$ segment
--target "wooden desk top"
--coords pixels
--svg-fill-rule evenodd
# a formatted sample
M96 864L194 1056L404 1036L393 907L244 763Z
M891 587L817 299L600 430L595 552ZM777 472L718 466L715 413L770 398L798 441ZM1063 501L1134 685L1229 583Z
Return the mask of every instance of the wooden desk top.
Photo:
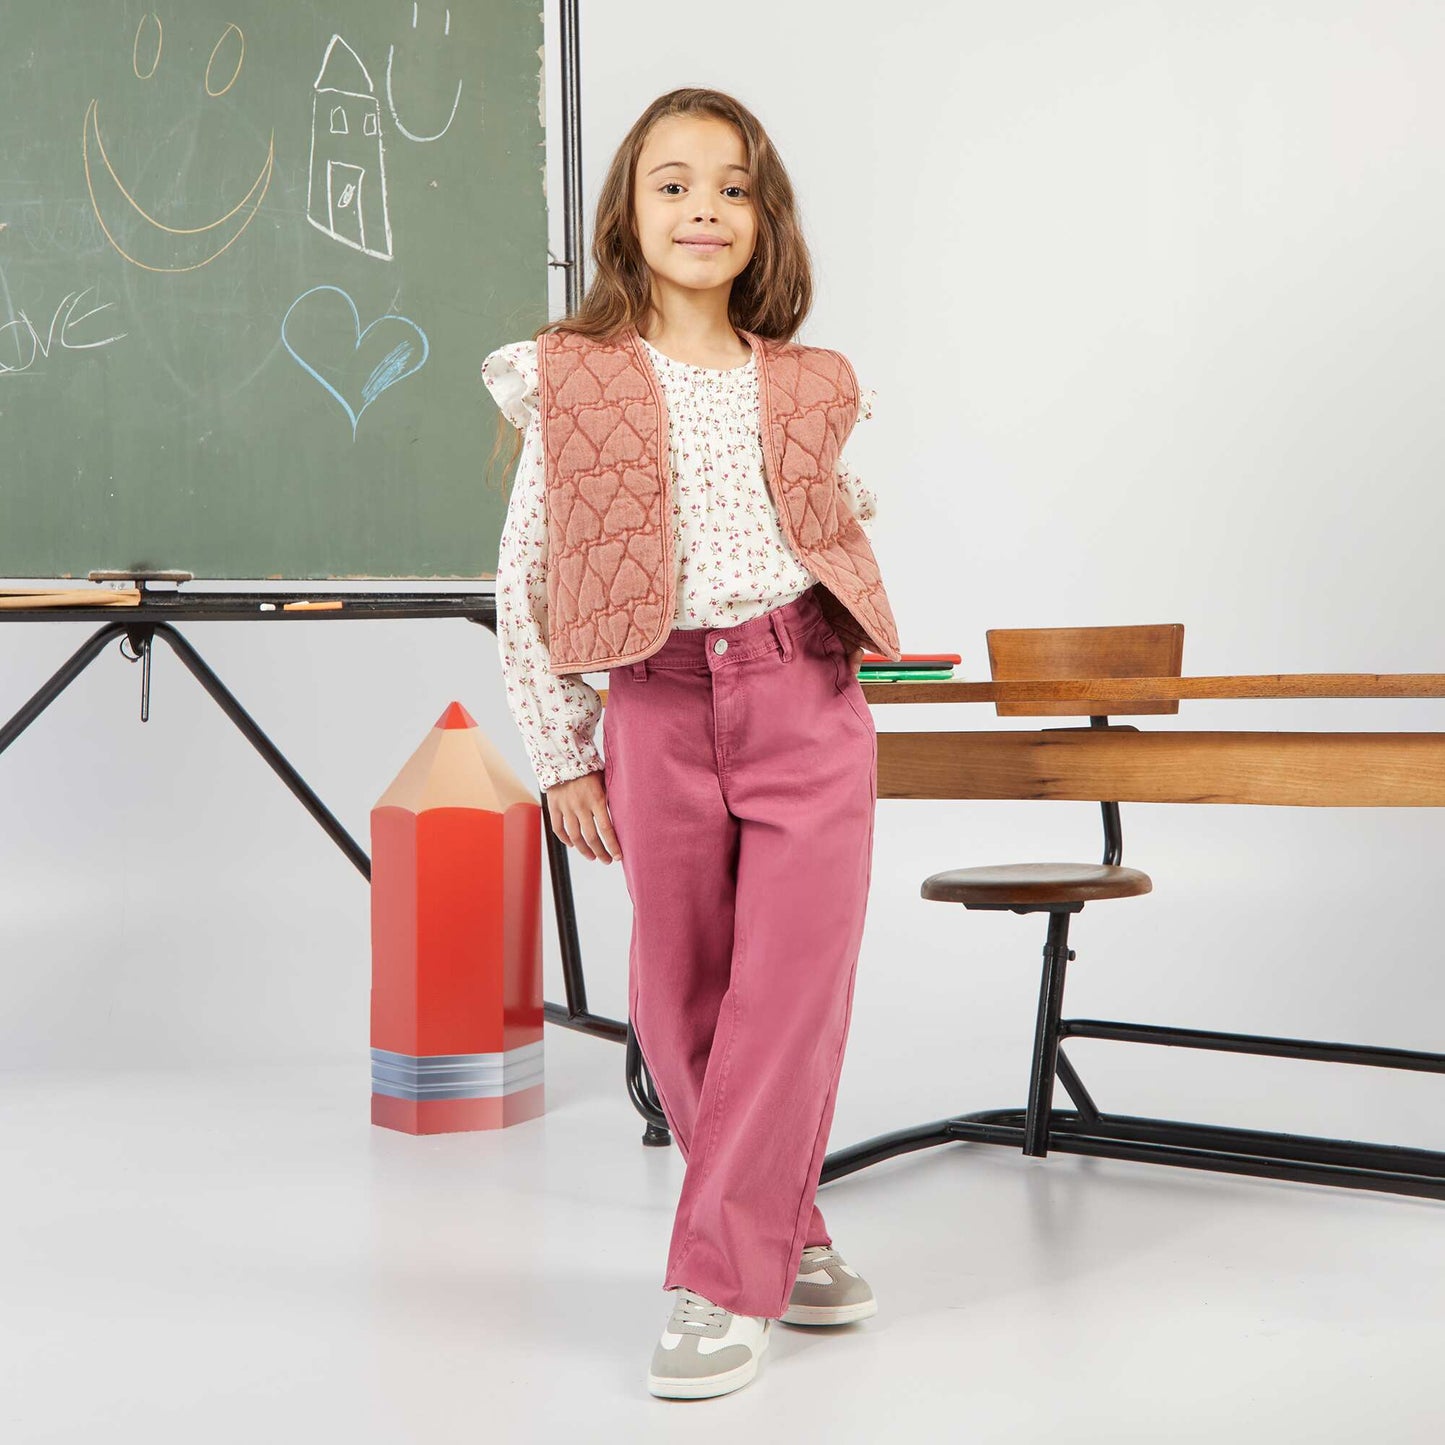
M1445 674L1373 674L1329 673L1113 678L1106 681L1110 699L1146 702L1190 699L1343 698L1416 698L1445 697ZM969 703L1060 701L1097 696L1101 689L1100 678L1063 680L862 682L869 704ZM605 704L607 688L598 691Z
M1113 700L1154 701L1188 699L1337 698L1412 698L1445 697L1445 674L1368 674L1328 673L1159 677L1109 678L1104 685ZM1100 695L1100 678L1060 680L872 682L862 683L869 703L915 703L1063 701Z

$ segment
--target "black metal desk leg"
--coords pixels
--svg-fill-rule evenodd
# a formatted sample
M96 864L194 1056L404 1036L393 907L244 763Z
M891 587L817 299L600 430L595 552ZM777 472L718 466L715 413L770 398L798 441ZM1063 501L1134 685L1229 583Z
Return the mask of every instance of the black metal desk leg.
M1043 965L1026 1116L1024 1154L1041 1157L1047 1155L1049 1118L1051 1110L1059 1036L1059 1025L1067 962L1076 956L1067 946L1070 911L1049 911L1048 937L1043 950Z

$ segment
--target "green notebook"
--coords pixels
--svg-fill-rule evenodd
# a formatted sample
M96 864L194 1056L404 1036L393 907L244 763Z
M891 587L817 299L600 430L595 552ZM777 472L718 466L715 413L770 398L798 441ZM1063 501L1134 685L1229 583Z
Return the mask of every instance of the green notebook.
M865 682L946 680L959 681L966 680L956 676L951 669L927 670L913 669L899 670L865 667L859 672L859 680Z

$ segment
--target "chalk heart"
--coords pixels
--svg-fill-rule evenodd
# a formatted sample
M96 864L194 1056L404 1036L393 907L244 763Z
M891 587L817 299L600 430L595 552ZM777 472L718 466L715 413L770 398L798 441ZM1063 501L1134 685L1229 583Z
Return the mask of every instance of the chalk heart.
M324 284L301 294L289 307L282 321L281 338L292 358L342 406L351 422L354 441L361 414L385 391L419 370L426 360L430 348L424 332L410 319L388 313L363 328L353 299L342 289Z

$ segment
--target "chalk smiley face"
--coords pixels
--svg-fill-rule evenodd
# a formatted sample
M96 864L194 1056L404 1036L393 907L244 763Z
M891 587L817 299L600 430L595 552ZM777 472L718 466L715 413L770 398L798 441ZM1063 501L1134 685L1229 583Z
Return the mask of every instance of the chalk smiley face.
M102 137L96 97L87 105L82 132L82 157L88 189L97 220L112 247L129 262L147 271L175 273L195 270L210 263L235 243L254 219L273 177L275 160L274 129L270 136L264 161L244 197L223 214L201 226L173 227L150 212L133 196L111 162ZM203 80L206 95L213 99L224 96L238 81L244 61L245 39L235 24L226 26L211 53ZM140 82L150 81L160 66L163 47L163 30L159 17L148 13L138 24L133 50L133 71Z
M399 132L410 140L423 143L436 141L446 134L456 115L462 92L462 80L458 78L449 114L444 124L430 134L421 134L411 130L403 123L394 94L393 72L398 48L393 43L388 49L385 80L385 93L392 118ZM442 32L443 38L451 36L451 12L448 6L444 10ZM411 30L417 32L420 0L413 0L411 19ZM434 68L438 53L434 50L425 56L424 73ZM437 93L444 93L445 86L436 86ZM423 91L432 87L422 86Z

